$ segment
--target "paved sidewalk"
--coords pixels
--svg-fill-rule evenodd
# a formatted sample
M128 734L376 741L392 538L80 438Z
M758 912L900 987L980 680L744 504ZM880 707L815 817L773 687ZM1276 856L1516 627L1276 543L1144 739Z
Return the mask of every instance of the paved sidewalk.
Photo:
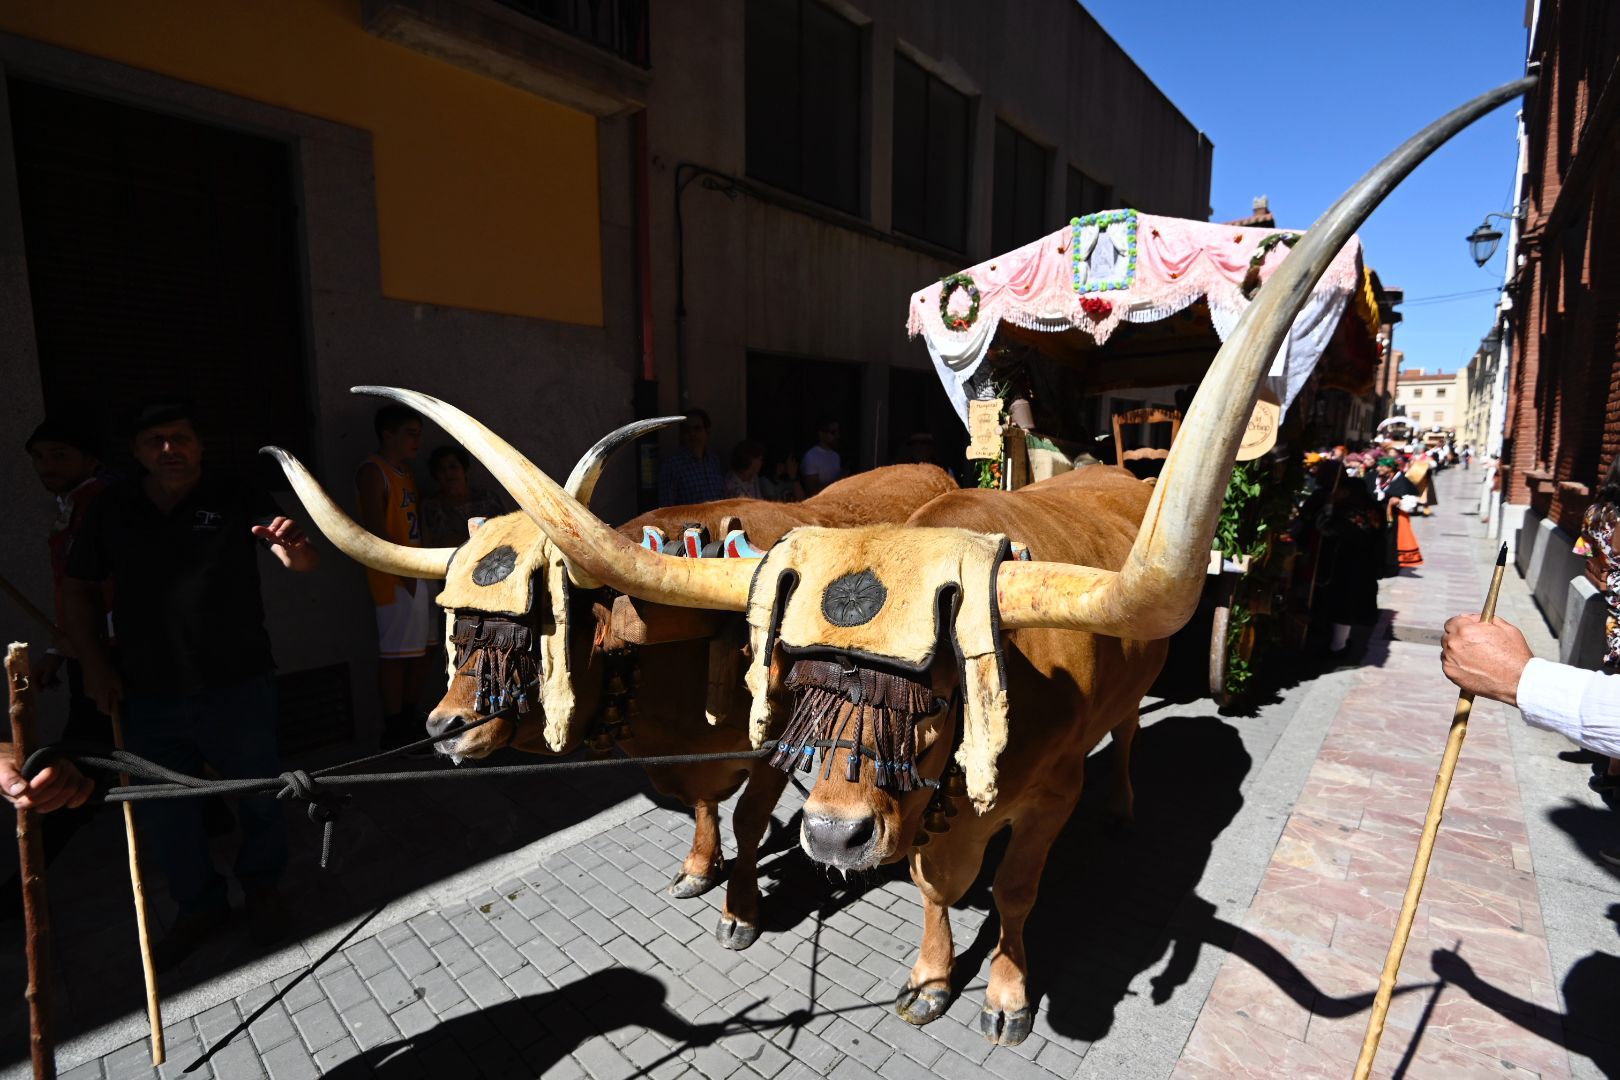
M1480 608L1495 550L1476 519L1462 511L1462 473L1443 475L1442 502L1435 516L1415 523L1425 565L1386 584L1380 606L1393 611L1395 638L1355 674L1242 925L1279 953L1276 964L1256 965L1237 955L1226 961L1175 1072L1176 1077L1344 1077L1355 1062L1434 782L1457 694L1438 674L1437 630L1451 614ZM1589 988L1607 1002L1581 1001L1575 1023L1566 1023L1569 957L1544 918L1525 798L1521 799L1520 761L1550 759L1569 744L1554 737L1530 740L1516 710L1485 701L1475 707L1374 1073L1412 1077L1600 1075L1615 1066L1615 1008L1620 1002L1614 964L1597 962L1609 985ZM1510 566L1501 611L1540 638L1539 654L1555 656ZM1583 793L1584 770L1559 764L1570 800L1592 808L1597 798ZM1573 1062L1564 1047L1572 1038L1583 1052ZM1599 914L1611 897L1587 897ZM1539 792L1527 801L1539 811L1547 799ZM1303 979L1320 987L1318 994L1302 993Z

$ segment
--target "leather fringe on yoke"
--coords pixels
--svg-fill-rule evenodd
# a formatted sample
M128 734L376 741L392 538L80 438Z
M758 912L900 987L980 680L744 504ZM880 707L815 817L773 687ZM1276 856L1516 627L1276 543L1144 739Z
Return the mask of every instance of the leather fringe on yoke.
M872 758L875 786L907 793L921 783L915 764L915 724L924 716L936 712L942 706L927 683L901 675L834 661L799 660L791 668L785 684L798 698L795 710L779 740L771 764L786 771L810 772L817 748L824 752L830 772L833 751L841 746L849 750L846 780L859 781L862 758ZM844 738L852 718L855 726L851 738ZM836 732L832 729L842 714L843 719Z

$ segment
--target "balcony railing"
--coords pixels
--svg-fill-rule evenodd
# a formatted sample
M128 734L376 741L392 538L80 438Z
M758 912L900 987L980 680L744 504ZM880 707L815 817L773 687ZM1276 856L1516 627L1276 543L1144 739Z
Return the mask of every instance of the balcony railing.
M649 0L499 0L503 5L604 50L644 69L650 65L649 30Z

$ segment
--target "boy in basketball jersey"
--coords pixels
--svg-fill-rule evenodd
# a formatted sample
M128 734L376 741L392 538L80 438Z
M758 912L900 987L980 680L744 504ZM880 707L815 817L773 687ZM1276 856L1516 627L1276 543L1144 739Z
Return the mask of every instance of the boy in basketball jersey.
M382 747L386 749L421 739L425 734L415 698L424 678L425 656L431 643L435 641L433 591L428 582L367 569L368 582L376 613L379 642L378 682L383 714ZM378 410L373 421L379 448L359 465L356 476L361 521L370 531L395 544L421 547L420 498L410 464L418 455L422 434L422 417L407 407L390 404Z

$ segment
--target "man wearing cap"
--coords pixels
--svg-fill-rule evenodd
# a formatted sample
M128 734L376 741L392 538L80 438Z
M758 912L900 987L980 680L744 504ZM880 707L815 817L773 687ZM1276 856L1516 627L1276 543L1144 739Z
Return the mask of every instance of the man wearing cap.
M134 455L142 474L111 488L90 507L68 558L64 626L83 655L86 691L105 712L120 707L128 749L169 768L197 776L206 761L227 779L279 774L273 661L265 628L257 556L261 543L287 569L304 572L317 566L316 549L258 485L204 467L203 448L189 403L164 401L143 407L132 426ZM227 917L226 884L210 859L200 799L167 799L141 805L180 916L153 956L160 967L172 966L223 925ZM269 944L285 930L277 884L287 862L286 828L281 805L271 796L252 796L237 803L243 839L234 870L246 893L251 934L261 944ZM110 636L95 608L108 580L117 589Z

